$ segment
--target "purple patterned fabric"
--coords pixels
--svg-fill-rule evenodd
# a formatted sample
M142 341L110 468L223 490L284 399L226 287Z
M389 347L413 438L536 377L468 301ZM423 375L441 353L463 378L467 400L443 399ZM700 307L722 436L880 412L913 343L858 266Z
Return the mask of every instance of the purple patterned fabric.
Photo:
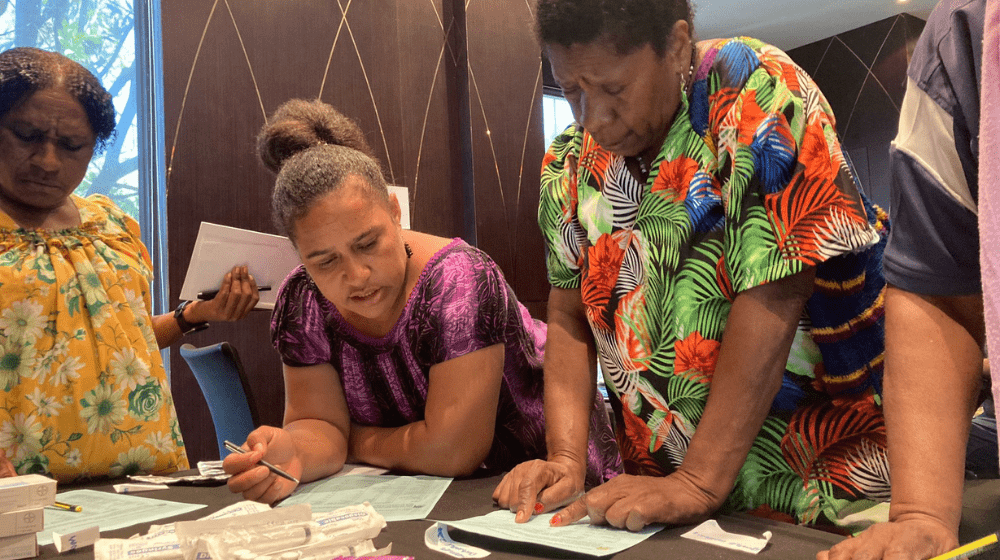
M487 468L508 469L523 461L546 457L542 363L547 325L531 318L507 283L498 267L485 253L457 239L436 253L425 266L397 323L385 337L373 338L355 330L320 292L301 265L287 277L278 294L272 318L272 341L286 365L301 367L329 362L340 375L352 421L363 425L395 427L422 420L427 396L429 372L433 365L497 344L505 344L504 374L498 405L493 445L484 463ZM597 484L621 472L621 462L600 396L596 397L591 420L587 484Z

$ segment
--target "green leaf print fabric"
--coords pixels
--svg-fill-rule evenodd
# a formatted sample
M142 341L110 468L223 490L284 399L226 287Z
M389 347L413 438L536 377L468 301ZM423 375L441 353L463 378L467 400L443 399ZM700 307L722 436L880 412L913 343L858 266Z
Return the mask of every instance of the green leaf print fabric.
M881 253L888 231L887 215L864 198L855 184L837 140L833 112L811 79L780 50L750 38L710 43L645 184L627 171L624 158L601 148L587 132L575 124L554 140L543 161L538 219L546 242L549 280L554 287L580 290L616 415L617 438L628 473L663 476L680 465L704 411L726 321L734 298L741 292L816 267L816 286L802 317L780 391L726 504L729 509L752 510L805 523L830 522L847 503L888 498L889 485L880 397L884 343Z

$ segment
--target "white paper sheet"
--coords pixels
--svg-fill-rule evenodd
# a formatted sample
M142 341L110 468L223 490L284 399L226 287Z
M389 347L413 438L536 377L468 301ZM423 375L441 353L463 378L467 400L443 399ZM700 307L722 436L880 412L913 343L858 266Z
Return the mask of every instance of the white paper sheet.
M771 531L766 531L762 534L762 538L727 532L720 527L716 520L710 519L691 530L681 535L681 537L730 549L756 554L765 548L772 536Z
M259 232L202 222L180 294L181 300L195 300L199 292L218 289L225 274L238 265L247 265L258 286L270 286L270 291L261 292L256 309L273 309L277 290L286 276L301 262L289 238Z
M638 532L634 532L605 526L590 525L588 517L564 527L553 527L548 525L553 513L532 516L528 522L521 524L515 523L515 513L505 510L499 510L486 515L459 521L448 521L443 523L455 528L474 533L510 541L533 543L572 552L595 556L606 556L625 550L645 540L663 528L662 524L649 526Z
M410 216L408 187L389 185L388 188L390 194L395 194L399 203L401 211L401 217L400 221L402 229L410 229Z
M48 508L45 512L45 530L38 533L38 545L52 544L52 533L68 534L87 527L97 525L102 532L136 525L178 515L206 507L205 505L181 503L129 495L123 495L86 489L58 493L56 497L58 501L82 506L82 512L74 512Z
M384 474L388 472L388 469L362 464L353 464L349 463L344 465L342 469L332 476L335 477L346 476L369 475L375 476Z
M300 486L294 494L281 503L279 507L310 503L314 512L332 511L339 508L368 501L387 521L426 519L453 479L428 476L384 476L352 475L354 476L333 477Z
M454 541L450 536L448 532L447 525L441 522L436 522L426 529L424 537L425 545L430 549L457 558L483 558L490 555L489 551L476 547Z

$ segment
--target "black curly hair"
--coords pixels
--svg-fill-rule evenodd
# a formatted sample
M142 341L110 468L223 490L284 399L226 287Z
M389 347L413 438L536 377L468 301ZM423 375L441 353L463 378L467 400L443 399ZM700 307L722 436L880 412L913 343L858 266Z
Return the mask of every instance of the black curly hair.
M294 224L323 196L338 189L349 177L360 177L366 184L375 200L388 203L389 194L382 170L360 127L353 121L328 104L318 100L292 99L278 108L258 134L258 155L265 165L278 175L272 196L272 216L276 227L294 241Z
M9 112L36 92L55 86L61 87L81 104L86 114L96 139L95 152L100 153L115 136L116 116L111 95L94 75L80 64L60 54L31 47L16 47L0 53L0 119L4 119Z
M536 33L541 46L555 44L568 48L574 44L588 44L598 40L608 40L620 55L628 54L648 43L659 57L664 56L674 23L684 19L693 30L693 10L688 0L538 0L536 8Z

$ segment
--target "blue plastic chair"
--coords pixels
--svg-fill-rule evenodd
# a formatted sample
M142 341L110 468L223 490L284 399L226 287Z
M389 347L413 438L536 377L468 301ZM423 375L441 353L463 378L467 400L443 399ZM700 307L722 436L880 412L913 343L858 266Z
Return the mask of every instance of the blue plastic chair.
M185 359L198 382L209 407L217 436L220 458L229 454L224 445L225 439L240 445L244 442L248 434L260 424L256 408L253 403L250 387L237 352L227 341L207 347L197 348L187 343L180 347L180 354Z

